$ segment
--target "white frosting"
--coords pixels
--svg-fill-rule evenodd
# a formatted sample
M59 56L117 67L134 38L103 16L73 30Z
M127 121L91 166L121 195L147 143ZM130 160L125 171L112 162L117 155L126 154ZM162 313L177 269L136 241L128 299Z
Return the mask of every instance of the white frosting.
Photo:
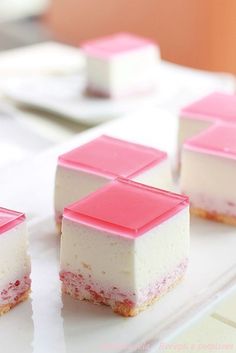
M155 166L145 171L132 179L133 180L142 183L146 185L155 187L160 188L166 190L174 190L174 186L171 173L171 168L170 161L169 159L165 159L159 163Z
M96 285L110 288L114 286L125 293L129 292L136 293L175 269L175 267L188 257L189 251L189 213L188 206L177 214L140 237L130 239L82 225L67 219L63 220L62 228L61 249L61 270L75 273L79 273L89 280L89 274Z
M55 190L55 197L54 199L55 209L60 215L63 211L64 207L74 202L79 200L90 193L105 185L110 179L103 177L77 169L68 168L63 166L58 165L56 173Z
M136 280L135 289L139 290L146 287L160 278L168 273L171 273L175 268L178 265L185 259L189 257L189 208L187 207L149 232L142 236L137 238L134 243L135 275Z
M11 229L0 235L0 290L5 288L9 283L15 281L20 278L21 279L24 275L28 275L30 272L30 259L28 253L27 254L28 241L26 225L26 222L22 222L15 227Z
M155 84L156 78L157 64L160 56L159 49L153 45L147 45L147 46L134 50L125 52L120 55L116 55L108 59L101 59L89 56L87 58L87 74L88 86L104 93L116 96L121 94L122 95L141 88L145 89L142 85L149 87Z
M184 142L188 139L198 134L206 129L211 126L214 122L210 120L203 120L198 118L181 116L179 120L179 124L178 143L178 147L179 151L180 151Z
M181 169L180 184L181 190L189 196L192 204L196 207L202 208L209 211L215 211L221 213L235 213L236 207L230 205L231 202L236 202L236 191L233 185L235 185L236 165L234 160L220 156L203 153L194 150L190 150L184 146L182 154Z

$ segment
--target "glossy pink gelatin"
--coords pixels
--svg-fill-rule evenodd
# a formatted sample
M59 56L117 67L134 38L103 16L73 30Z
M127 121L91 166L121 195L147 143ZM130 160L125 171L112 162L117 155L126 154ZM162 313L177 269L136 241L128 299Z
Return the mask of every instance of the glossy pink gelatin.
M230 94L215 92L185 107L181 111L181 115L185 118L198 118L202 120L218 120L226 122L236 123L236 94Z
M83 43L81 47L84 52L88 55L105 59L108 59L116 55L125 53L134 50L138 50L150 45L154 46L156 45L152 40L141 37L136 36L128 33L119 33L112 35L92 40Z
M184 144L185 148L199 151L205 153L217 155L230 158L236 159L236 125L228 124L222 124L220 123L213 126L196 136L190 139Z
M83 224L131 238L136 238L159 224L170 218L189 205L188 197L176 194L151 187L125 179L119 178L83 199L65 208L63 217Z
M58 162L61 165L69 168L80 169L110 178L114 178L118 176L131 178L143 171L157 164L167 158L167 154L162 151L122 140L103 135L75 149L60 156Z
M11 229L17 225L25 220L25 215L22 213L18 212L3 208L0 207L0 234L1 234Z

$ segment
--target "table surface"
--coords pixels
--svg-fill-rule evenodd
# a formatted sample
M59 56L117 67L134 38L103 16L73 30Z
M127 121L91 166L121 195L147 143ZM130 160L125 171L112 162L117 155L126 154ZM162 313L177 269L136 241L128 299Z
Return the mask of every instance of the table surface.
M48 115L29 110L20 110L14 107L0 95L0 128L5 125L14 138L4 141L0 134L0 147L4 147L8 154L9 158L7 160L0 157L0 169L4 166L11 168L12 163L21 163L22 159L30 158L33 155L47 149L56 144L66 141L72 136L86 129L86 127L58 117L52 114ZM236 293L233 293L215 308L213 312L202 318L198 322L167 345L163 346L161 352L204 352L236 352ZM48 63L44 60L42 66L37 68L32 65L27 73L27 66L21 72L21 67L17 66L17 51L12 52L11 68L9 74L15 70L14 74L30 75L35 74L55 74L51 58ZM70 48L65 47L61 47L60 50L65 50L65 54L69 57L70 66L66 61L65 68L65 74L80 68L81 64L81 59L76 62L73 49L69 55ZM54 43L50 43L40 48L40 55L43 55L43 51L58 54L58 46ZM19 52L19 58L23 55L27 55L29 61L31 55L35 58L35 48L30 48ZM34 151L30 146L30 141L24 145L21 141L27 141L26 136L31 137L34 142L37 141ZM15 120L14 127L6 124L6 119L2 118L7 115L10 116ZM6 56L9 58L10 53L0 53L0 63L2 58L6 61ZM21 135L22 139L18 144L15 137Z

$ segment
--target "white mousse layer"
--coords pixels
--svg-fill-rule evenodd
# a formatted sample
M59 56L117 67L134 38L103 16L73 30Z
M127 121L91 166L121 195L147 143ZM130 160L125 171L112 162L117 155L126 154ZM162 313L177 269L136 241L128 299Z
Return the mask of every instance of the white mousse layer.
M172 273L178 265L188 258L189 252L189 211L187 207L171 218L139 237L135 238L127 238L106 232L80 224L68 219L63 219L61 246L61 271L82 275L85 282L91 283L91 279L94 286L93 290L98 292L102 289L109 291L109 289L116 288L127 297L136 302L143 301L144 293L148 293L152 290L151 286L168 274Z
M9 282L13 282L19 279L22 279L26 275L30 275L30 259L28 253L27 254L28 241L26 225L26 222L22 222L15 227L11 229L0 235L0 292L8 286Z
M179 120L178 144L178 149L180 153L182 146L186 140L196 135L205 130L209 127L214 124L214 121L209 119L210 120L204 119L200 119L193 116L181 116Z
M60 216L63 212L64 207L86 196L90 193L95 191L109 182L112 178L108 178L87 172L78 169L74 169L62 166L57 166L55 189L55 197L54 202L56 214ZM135 181L148 185L168 190L173 190L170 161L167 158L156 165L145 170L134 178Z
M87 59L87 85L94 90L110 96L117 96L129 94L140 90L150 89L156 83L157 66L160 56L159 49L153 45L148 45L144 47L136 50L128 50L127 52L115 55L110 58L105 58L105 59L88 56Z
M216 212L222 214L236 215L236 189L234 188L236 175L236 160L215 155L200 152L196 150L190 149L186 146L184 146L182 154L181 168L180 185L182 191L190 197L190 201L192 206L206 210L210 212Z
M64 207L86 196L90 193L95 191L99 188L105 185L110 179L97 175L90 173L78 169L68 168L60 165L57 167L56 176L54 202L56 214L62 214Z
M146 185L155 187L167 190L173 191L174 189L173 181L171 171L171 167L169 159L165 159L156 165L141 173L137 176L131 179Z

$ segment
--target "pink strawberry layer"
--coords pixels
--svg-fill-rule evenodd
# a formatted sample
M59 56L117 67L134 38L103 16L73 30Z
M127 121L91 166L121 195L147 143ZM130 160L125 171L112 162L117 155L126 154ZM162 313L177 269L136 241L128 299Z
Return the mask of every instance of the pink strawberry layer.
M151 82L149 82L146 84L143 83L140 87L136 87L132 89L121 91L119 93L113 94L108 90L106 91L94 86L90 83L87 86L86 91L85 93L90 96L98 97L103 98L110 98L117 99L117 100L126 98L144 96L152 94L157 89L157 85Z
M17 303L19 298L26 292L30 289L31 285L31 280L29 276L30 275L26 275L22 278L20 278L15 281L9 283L5 288L1 289L0 290L0 306L4 305Z
M234 217L236 217L236 200L232 199L223 199L215 198L205 194L201 193L196 193L191 195L187 192L183 192L183 194L186 194L190 195L190 201L191 207L195 208L199 208L212 213L215 214L222 214Z
M98 285L94 280L91 275L86 276L78 273L74 273L66 271L60 271L60 278L63 283L62 286L62 291L67 294L69 294L76 299L82 300L86 299L96 303L102 303L114 307L118 304L123 304L127 305L131 308L139 307L163 295L170 288L181 279L186 271L188 263L188 259L186 257L174 270L151 284L146 288L144 288L137 293L128 291L126 292L121 291L116 287L109 287L109 288Z

